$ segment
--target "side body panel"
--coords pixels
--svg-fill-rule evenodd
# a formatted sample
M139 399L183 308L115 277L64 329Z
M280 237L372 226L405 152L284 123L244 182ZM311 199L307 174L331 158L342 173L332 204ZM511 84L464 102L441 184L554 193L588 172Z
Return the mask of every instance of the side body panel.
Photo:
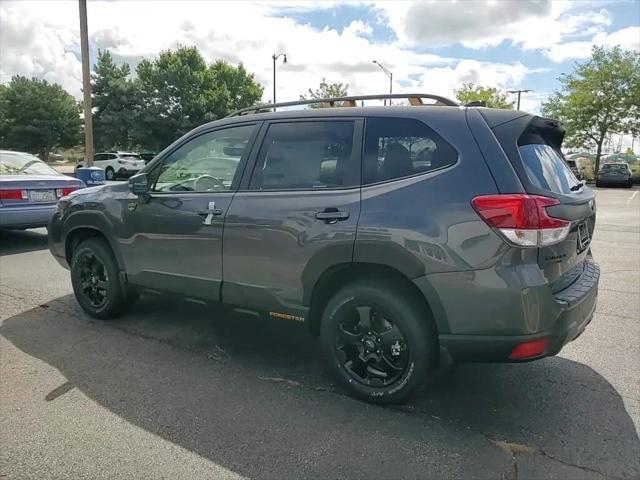
M412 280L422 279L418 285L431 305L439 331L450 331L448 313L440 306L439 293L430 286L429 275L442 272L463 272L489 268L497 263L509 248L477 215L470 204L472 198L478 195L495 193L497 188L465 120L465 111L453 109L437 112L436 116L428 109L415 109L405 114L424 122L458 150L458 161L450 166L412 177L362 187L362 207L354 254L354 262L384 264L397 269Z
M261 311L285 312L304 317L308 310L310 294L319 276L327 269L352 262L354 245L360 210L360 189L358 185L350 188L287 190L249 190L249 184L259 150L259 145L255 145L239 189L235 195L225 220L223 251L224 280L221 297L225 303ZM357 163L348 168L359 183L363 119L350 117L354 121L353 156ZM339 212L346 217L336 221L324 220L316 216L325 212ZM266 133L268 125L264 125L262 135ZM318 120L329 120L325 117Z
M127 268L128 280L133 284L215 301L220 299L219 293L222 280L222 234L224 217L233 196L232 192L212 192L208 193L157 195L151 194L147 202L131 201L122 212L123 220L118 242ZM199 213L206 210L212 201L222 213L213 217L206 223L206 216Z
M351 262L360 207L360 193L358 188L348 190L317 192L237 192L225 221L224 246L224 280L222 297L225 303L243 306L250 309L286 312L304 316L307 310L304 304L304 284L313 285L313 281L306 278L314 275L313 266L321 264L324 269L334 265ZM342 212L349 212L349 218L334 224L328 224L315 218L315 214L327 208L335 208Z

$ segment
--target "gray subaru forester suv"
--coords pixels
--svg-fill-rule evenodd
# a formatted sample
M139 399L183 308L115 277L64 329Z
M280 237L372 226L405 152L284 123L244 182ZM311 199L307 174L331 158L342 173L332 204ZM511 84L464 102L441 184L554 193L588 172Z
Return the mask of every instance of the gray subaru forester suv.
M557 121L517 111L458 106L455 102L432 95L408 95L412 106L356 107L355 101L372 97L353 97L326 102L344 107L279 111L265 106L198 127L170 145L129 182L84 189L62 198L49 227L50 251L69 270L78 304L90 315L104 320L122 314L143 293L163 292L201 301L212 301L279 319L306 323L312 334L320 336L329 369L350 394L375 403L400 403L419 390L444 358L460 361L523 362L555 354L583 331L595 312L599 270L589 251L596 218L595 192L577 180L564 161L560 148L565 131ZM437 104L419 106L423 99L435 99Z

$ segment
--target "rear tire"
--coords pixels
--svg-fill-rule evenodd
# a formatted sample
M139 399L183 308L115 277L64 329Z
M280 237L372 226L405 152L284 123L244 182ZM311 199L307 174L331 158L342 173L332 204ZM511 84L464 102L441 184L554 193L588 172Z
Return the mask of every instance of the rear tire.
M115 170L111 167L107 167L105 171L105 178L110 181L115 180L116 178Z
M321 322L321 340L327 365L332 374L349 395L377 404L391 404L403 402L420 391L426 383L430 373L436 365L438 348L437 331L431 318L409 294L385 281L367 280L348 285L335 294L326 306Z
M81 242L73 252L71 263L71 279L75 296L82 309L93 317L104 320L116 317L123 313L128 305L126 289L120 278L119 271L113 252L105 240L97 238L91 238Z

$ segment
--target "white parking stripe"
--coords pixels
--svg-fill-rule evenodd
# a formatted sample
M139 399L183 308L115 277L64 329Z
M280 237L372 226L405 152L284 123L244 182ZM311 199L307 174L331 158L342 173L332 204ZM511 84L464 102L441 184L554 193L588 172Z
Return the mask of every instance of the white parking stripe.
M637 189L629 198L626 203L628 204L637 196L638 192Z

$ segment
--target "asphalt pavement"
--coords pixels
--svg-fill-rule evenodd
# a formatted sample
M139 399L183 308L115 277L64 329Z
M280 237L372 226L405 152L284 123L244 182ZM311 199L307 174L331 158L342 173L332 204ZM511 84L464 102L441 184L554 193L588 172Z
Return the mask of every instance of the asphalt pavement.
M602 272L596 316L585 332L557 356L525 364L460 364L408 405L382 408L348 398L333 384L322 368L319 342L309 336L304 324L231 315L221 309L162 298L143 298L125 318L112 322L94 321L82 312L73 298L68 272L58 265L46 249L46 230L0 233L0 478L106 478L357 478L602 479L640 478L640 190L597 189L598 221L591 248Z

